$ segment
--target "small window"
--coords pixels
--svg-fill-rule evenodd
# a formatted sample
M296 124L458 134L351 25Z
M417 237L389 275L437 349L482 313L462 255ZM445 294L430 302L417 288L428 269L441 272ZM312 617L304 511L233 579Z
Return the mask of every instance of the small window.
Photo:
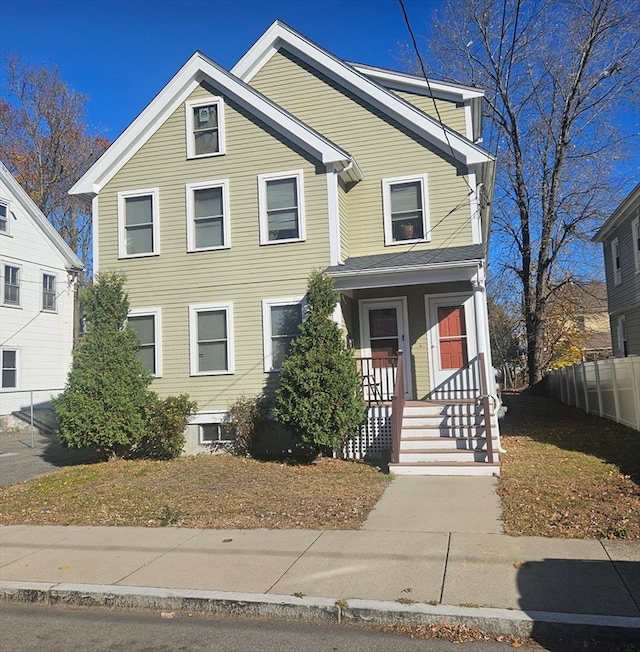
M56 286L55 288L56 277L48 274L43 274L42 299L42 309L45 311L56 311Z
M159 229L158 190L154 189L142 190L118 193L119 248L119 254L120 258L153 255L159 254Z
M636 274L640 274L640 216L637 216L632 223L632 228L633 248L634 254L635 268Z
M139 345L137 356L140 360L144 369L150 372L154 377L161 377L160 332L160 308L156 308L151 310L143 310L132 311L128 317L128 322L135 331Z
M232 427L228 423L212 423L208 424L199 424L199 445L208 445L225 444L233 442L236 439Z
M383 180L383 205L385 240L386 245L392 244L425 241L430 240L426 194L427 182L426 174L414 177L406 177Z
M13 389L17 388L18 374L18 368L17 364L18 360L18 354L16 350L4 349L2 352L2 388L7 389Z
M190 184L186 185L187 217L188 231L187 238L189 251L195 251L221 249L230 247L230 232L228 194L228 180Z
M9 205L7 202L0 200L0 233L9 234L9 218L10 212Z
M618 317L618 355L622 357L628 357L628 345L626 328L626 324L625 315Z
M611 243L611 253L612 263L614 282L615 285L619 285L622 281L622 276L621 263L619 253L619 242L617 237Z
M305 231L304 208L303 171L299 170L270 175L262 175L258 176L259 190L260 218L260 243L265 244L305 240Z
M225 149L224 136L223 103L222 98L210 98L205 100L193 101L187 101L186 106L187 130L187 158L197 158L224 154Z
M300 326L303 320L303 306L301 298L290 298L292 299L269 300L263 300L263 327L264 349L264 372L278 371L289 352L292 342L299 333Z
M4 270L4 296L3 301L5 305L20 306L20 268L12 266L5 265Z
M218 304L214 305L190 306L190 367L191 375L208 375L229 374L234 372L233 358L232 309L230 304Z

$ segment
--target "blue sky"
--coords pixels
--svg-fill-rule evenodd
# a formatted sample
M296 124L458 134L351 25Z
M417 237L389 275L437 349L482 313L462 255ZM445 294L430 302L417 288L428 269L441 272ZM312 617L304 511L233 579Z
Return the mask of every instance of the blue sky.
M21 0L0 0L1 51L17 54L31 64L57 64L65 81L74 89L88 96L88 121L90 128L113 140L127 127L195 51L199 50L227 69L231 68L276 18L280 19L343 59L399 69L400 44L410 42L398 0ZM439 0L404 0L413 28L417 34L425 34L430 12L440 4Z

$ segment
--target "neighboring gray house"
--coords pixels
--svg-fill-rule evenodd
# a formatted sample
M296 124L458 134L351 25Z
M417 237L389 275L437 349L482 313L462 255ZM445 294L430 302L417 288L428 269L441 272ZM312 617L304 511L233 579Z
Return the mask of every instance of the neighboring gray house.
M594 237L594 241L603 243L607 289L608 306L612 337L613 350L615 357L625 357L631 355L640 355L640 182L626 198L603 225Z

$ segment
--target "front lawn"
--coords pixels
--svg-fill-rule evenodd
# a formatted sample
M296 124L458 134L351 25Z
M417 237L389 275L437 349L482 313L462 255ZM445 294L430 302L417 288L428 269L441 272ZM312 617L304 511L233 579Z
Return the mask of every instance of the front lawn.
M138 461L115 461L67 468L26 482L0 489L0 524L140 526L173 526L197 528L356 529L360 527L390 481L389 476L366 464L326 459L307 465L284 464L279 462L265 462L227 455L201 455L164 462Z
M640 432L592 415L531 391L505 395L505 403L509 409L501 424L502 445L508 452L503 458L498 492L502 499L504 529L509 534L584 539L603 538L640 540Z

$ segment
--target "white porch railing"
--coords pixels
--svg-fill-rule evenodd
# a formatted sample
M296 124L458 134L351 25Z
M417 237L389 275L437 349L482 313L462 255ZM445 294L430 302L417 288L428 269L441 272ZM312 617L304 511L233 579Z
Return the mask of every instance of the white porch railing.
M640 357L626 357L579 363L572 366L551 371L547 376L550 393L564 403L617 422L640 431Z

